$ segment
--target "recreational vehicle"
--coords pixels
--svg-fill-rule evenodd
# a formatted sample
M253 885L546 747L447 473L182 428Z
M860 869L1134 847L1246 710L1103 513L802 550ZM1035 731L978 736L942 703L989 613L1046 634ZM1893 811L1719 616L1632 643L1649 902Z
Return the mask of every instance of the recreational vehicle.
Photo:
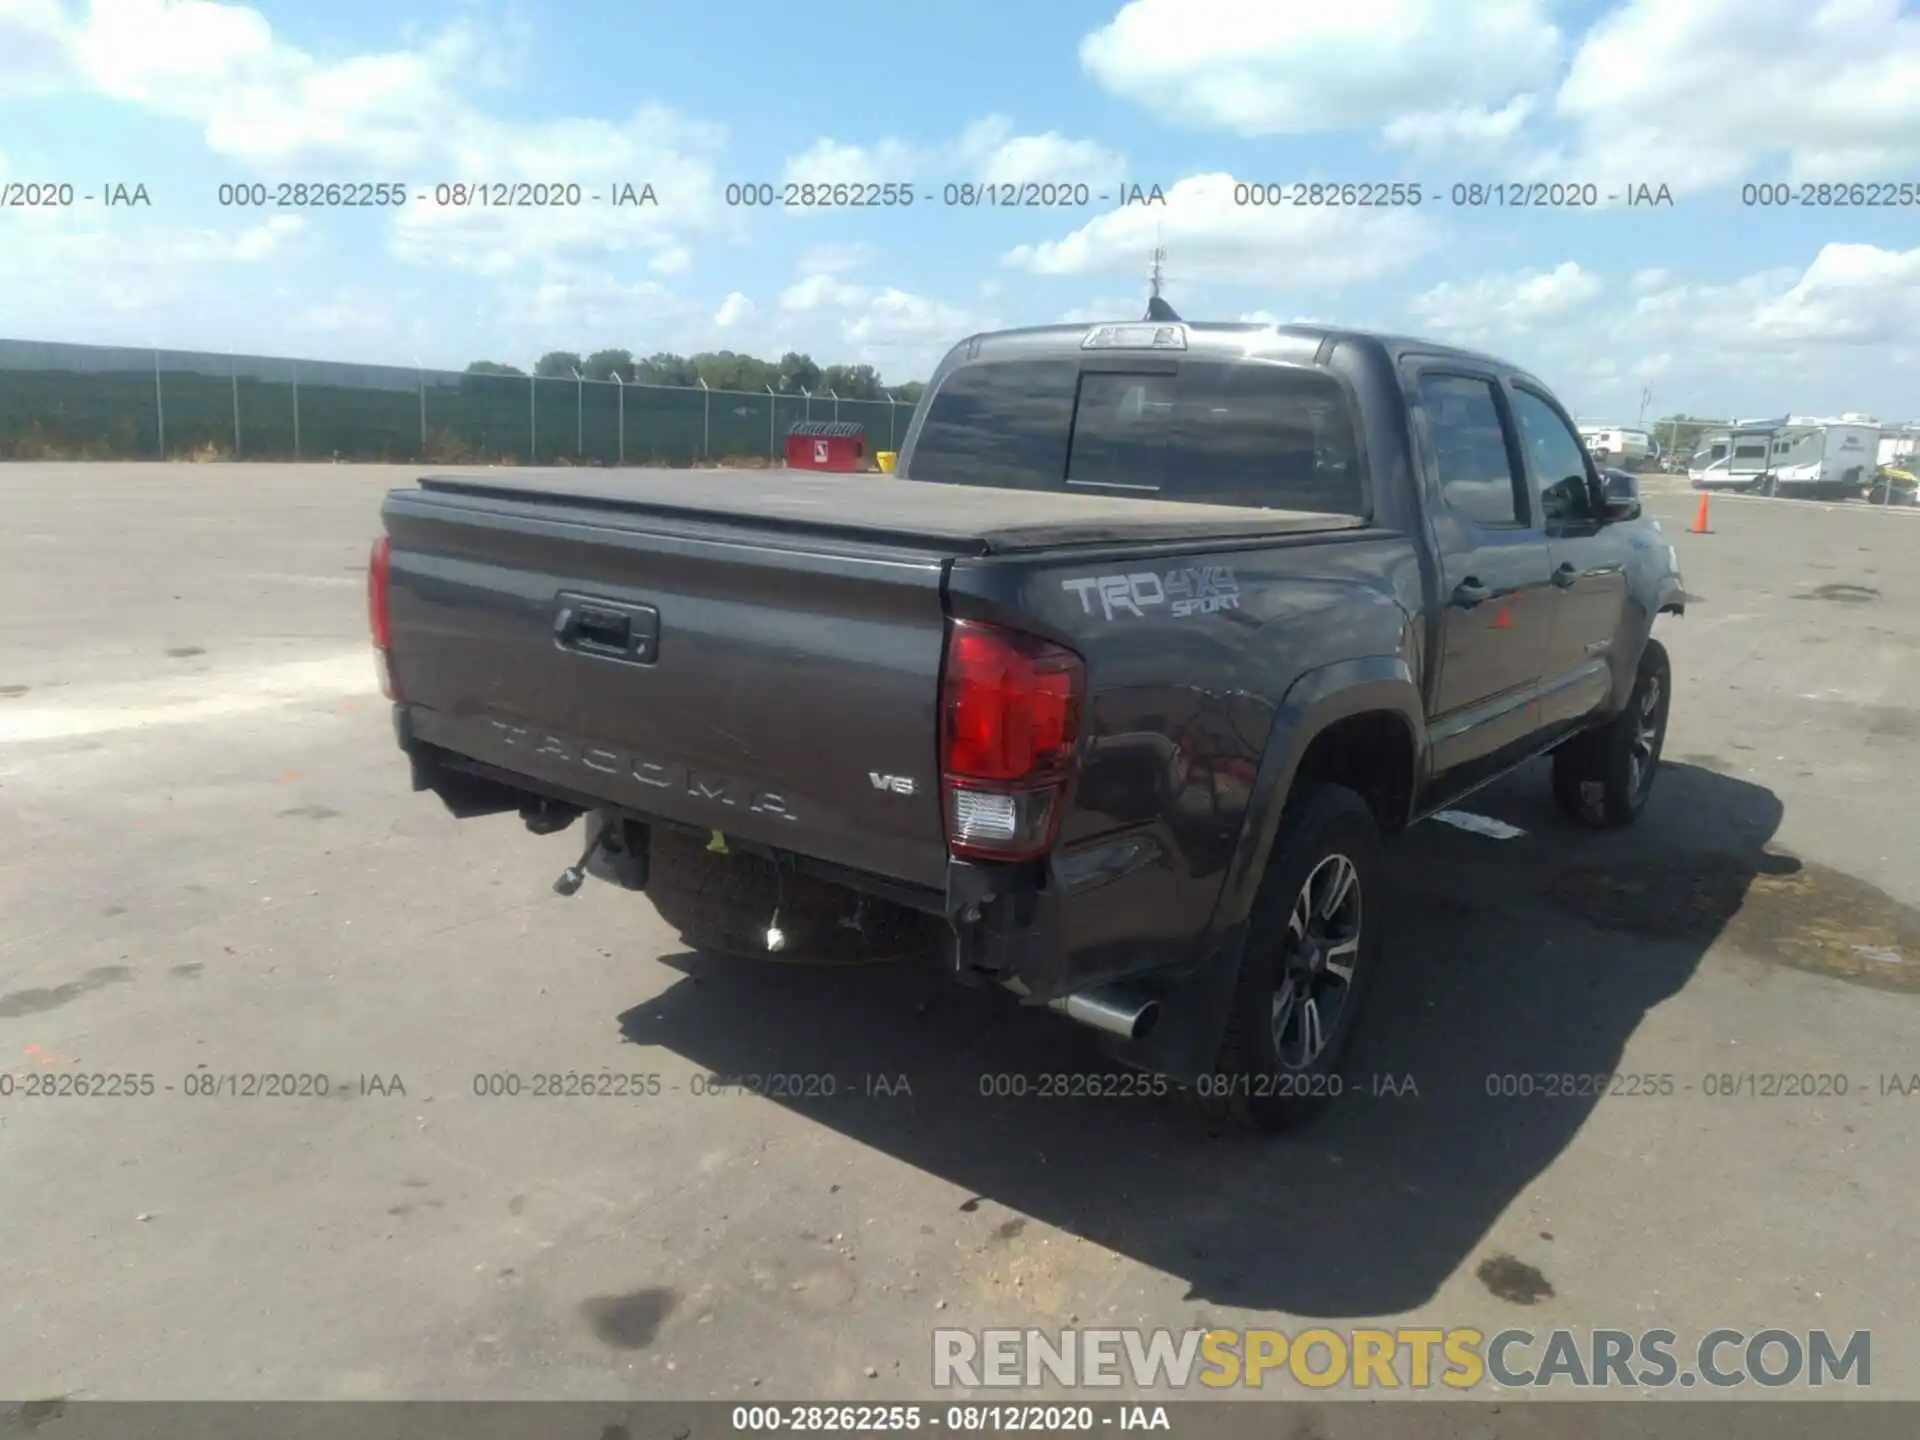
M1604 467L1614 466L1630 470L1638 468L1649 456L1652 450L1652 438L1647 431L1614 427L1589 426L1580 428L1579 434L1589 453L1598 465Z
M1807 417L1789 417L1775 421L1743 423L1732 430L1724 483L1767 495L1798 495L1813 498L1851 498L1862 494L1876 470L1880 429L1877 424L1848 421L1824 421Z
M1920 425L1904 425L1883 431L1878 447L1877 462L1881 467L1911 468L1920 457Z
M1696 448L1686 461L1685 470L1698 489L1702 484L1725 480L1731 445L1731 432L1702 432Z

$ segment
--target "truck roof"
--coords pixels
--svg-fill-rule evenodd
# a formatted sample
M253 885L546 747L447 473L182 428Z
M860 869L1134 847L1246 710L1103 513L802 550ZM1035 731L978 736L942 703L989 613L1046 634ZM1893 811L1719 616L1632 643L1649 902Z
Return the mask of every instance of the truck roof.
M1177 325L1188 333L1185 355L1211 359L1262 358L1323 362L1337 344L1350 343L1374 348L1395 362L1408 353L1469 359L1513 374L1526 374L1523 368L1492 354L1434 340L1360 328L1303 323L1177 321L1159 322L1117 318L1108 321L1028 327L979 333L959 342L943 361L935 378L956 364L983 357L1008 358L1015 354L1030 358L1044 354L1079 355L1088 334L1104 325Z

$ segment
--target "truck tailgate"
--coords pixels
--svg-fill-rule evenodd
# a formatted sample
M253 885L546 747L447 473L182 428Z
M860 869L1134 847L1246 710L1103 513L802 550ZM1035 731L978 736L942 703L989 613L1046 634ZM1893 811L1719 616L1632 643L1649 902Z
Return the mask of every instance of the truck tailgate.
M941 585L946 558L936 549L786 536L767 529L606 514L567 499L423 491L394 491L382 510L391 543L390 615L392 669L418 739L574 793L926 887L944 884L946 856L937 771L937 705L944 625Z

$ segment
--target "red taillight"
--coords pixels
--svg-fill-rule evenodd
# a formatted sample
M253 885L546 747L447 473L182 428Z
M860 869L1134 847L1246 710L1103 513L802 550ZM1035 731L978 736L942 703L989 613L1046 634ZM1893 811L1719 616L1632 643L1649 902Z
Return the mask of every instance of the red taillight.
M1017 632L969 621L955 621L951 628L943 679L942 744L943 800L951 852L973 858L1012 860L1032 858L1051 849L1058 831L1062 798L1076 758L1085 692L1085 672L1082 658L1063 647Z
M373 543L368 570L368 607L371 638L375 651L382 691L389 699L399 699L397 688L393 679L390 649L391 633L389 598L391 539L383 535Z

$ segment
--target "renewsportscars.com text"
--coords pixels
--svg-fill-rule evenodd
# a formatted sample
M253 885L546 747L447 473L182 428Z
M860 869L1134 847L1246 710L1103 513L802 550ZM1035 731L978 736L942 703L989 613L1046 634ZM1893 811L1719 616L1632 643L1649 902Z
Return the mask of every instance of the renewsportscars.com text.
M1689 1342L1671 1330L1501 1330L1490 1334L1474 1328L1359 1328L1343 1331L1317 1327L1291 1333L1269 1329L1186 1331L1124 1329L933 1331L933 1384L941 1388L1109 1387L1211 1389L1298 1385L1313 1389L1345 1386L1356 1389L1605 1388L1869 1387L1871 1380L1871 1334L1863 1330L1839 1337L1824 1330L1714 1329Z

